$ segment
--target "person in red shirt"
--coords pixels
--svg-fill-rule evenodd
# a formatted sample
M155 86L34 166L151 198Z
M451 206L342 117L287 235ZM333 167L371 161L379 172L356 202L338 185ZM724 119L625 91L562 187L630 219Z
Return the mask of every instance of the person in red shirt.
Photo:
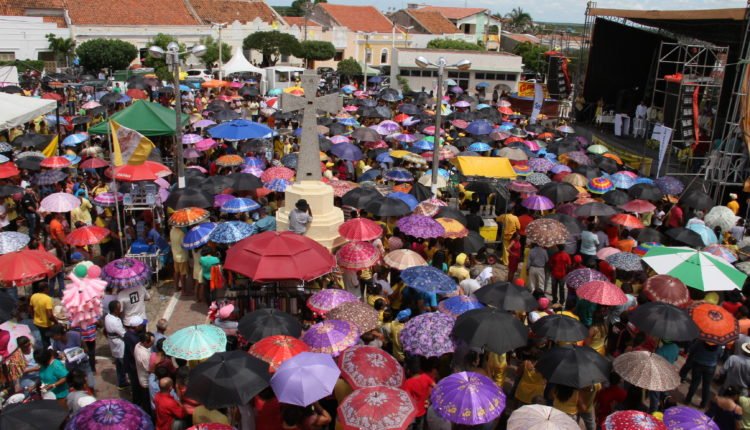
M255 424L257 429L272 429L281 428L282 424L282 415L280 403L274 393L269 387L259 393L256 397L253 398L253 406L255 410Z
M171 378L162 378L159 382L160 391L154 397L156 424L156 430L172 430L175 421L184 419L187 414L180 404L174 399L170 393L173 384Z
M414 428L422 428L426 414L430 395L435 385L435 379L437 373L432 361L427 359L422 358L419 362L419 370L415 369L417 363L412 362L410 367L413 372L411 372L413 376L409 377L403 384L402 389L410 395L413 401L416 411L416 418L413 424Z
M682 227L683 223L684 212L681 207L676 203L671 209L668 214L667 227L672 228Z
M512 237L509 246L509 253L508 276L508 281L513 281L516 272L521 258L521 237L517 231Z
M614 411L614 406L624 401L627 395L626 390L619 385L621 378L612 370L609 380L609 386L600 390L597 394L595 400L595 405L596 428L602 428L602 425L607 416Z
M520 225L520 227L519 232L521 237L525 239L526 235L526 229L529 224L534 220L533 216L526 212L523 213L523 214L518 217Z
M615 277L616 271L614 267L604 260L600 260L598 264L598 268L600 272L606 276L610 282L615 283Z
M564 279L573 263L569 254L559 247L556 247L557 251L550 259L550 264L552 279L552 288L553 304L561 303L565 303L565 294L566 292Z

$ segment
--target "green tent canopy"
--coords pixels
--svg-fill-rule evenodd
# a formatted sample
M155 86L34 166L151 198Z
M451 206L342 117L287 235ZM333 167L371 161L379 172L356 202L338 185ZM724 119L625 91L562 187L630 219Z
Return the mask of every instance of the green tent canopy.
M135 130L147 137L162 136L170 136L175 134L175 129L176 115L173 109L164 107L157 103L148 102L143 100L137 100L130 106L109 118L124 126ZM107 120L89 129L89 133L94 134L109 134L109 126ZM184 127L187 123L190 116L183 114L181 118Z

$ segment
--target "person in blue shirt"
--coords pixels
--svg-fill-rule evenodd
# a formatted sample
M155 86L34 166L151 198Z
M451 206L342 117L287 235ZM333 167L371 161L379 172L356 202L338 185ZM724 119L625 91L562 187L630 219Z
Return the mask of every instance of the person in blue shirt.
M724 346L709 343L702 341L695 341L689 350L686 362L680 372L680 376L684 378L689 370L691 370L691 382L685 398L685 404L691 404L692 398L702 382L702 387L700 408L705 410L710 399L711 382L714 376L718 361L724 350Z

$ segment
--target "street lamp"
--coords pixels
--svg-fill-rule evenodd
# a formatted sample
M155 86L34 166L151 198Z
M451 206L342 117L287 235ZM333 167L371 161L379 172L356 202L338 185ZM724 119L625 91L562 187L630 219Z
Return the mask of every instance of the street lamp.
M197 57L202 57L205 53L207 49L203 44L196 45L184 52L179 52L179 45L175 42L170 42L167 47L166 51L162 48L158 46L152 46L148 48L148 52L152 57L157 59L166 57L166 62L173 74L173 86L175 97L175 108L176 118L175 139L176 143L175 147L175 151L178 181L178 188L185 188L185 181L183 151L183 146L181 141L182 135L181 106L181 97L179 77L180 61L180 55L189 53Z
M418 56L415 60L416 65L423 69L432 66L437 67L438 78L436 99L437 103L435 118L435 126L433 156L431 183L431 190L433 197L437 197L437 188L440 148L441 117L442 111L443 83L444 73L446 68L455 68L461 71L469 70L471 66L471 61L464 59L449 65L444 57L440 57L435 64L422 56Z

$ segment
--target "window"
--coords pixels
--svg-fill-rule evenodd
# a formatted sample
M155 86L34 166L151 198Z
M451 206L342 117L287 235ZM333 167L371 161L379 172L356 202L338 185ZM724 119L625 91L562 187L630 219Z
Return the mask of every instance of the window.
M381 51L380 60L380 64L387 64L388 62L388 49L384 48Z
M344 59L343 55L344 55L343 51L337 51L335 54L334 59L332 60L337 61L341 61Z
M485 73L481 73L477 72L476 74L475 72L475 78L478 79L488 79L485 77L486 75Z
M15 59L15 53L13 52L0 52L0 61L14 61Z

